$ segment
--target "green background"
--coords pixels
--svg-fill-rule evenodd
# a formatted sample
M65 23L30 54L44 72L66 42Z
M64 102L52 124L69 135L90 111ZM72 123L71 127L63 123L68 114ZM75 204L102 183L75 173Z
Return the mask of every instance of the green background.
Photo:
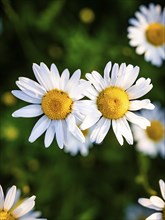
M165 161L159 156L153 159L138 153L134 146L130 146L125 142L124 146L120 146L111 129L102 145L96 145L91 148L87 157L79 155L73 157L58 148L55 140L49 148L45 149L43 142L43 136L32 144L28 142L28 138L37 118L13 118L11 115L13 111L28 104L20 100L15 100L8 104L4 94L16 88L15 82L19 76L35 79L32 70L32 63L45 62L49 67L52 62L56 64L60 72L67 67L72 74L76 69L81 68L83 78L88 71L97 70L102 74L104 67L108 61L131 64L140 66L140 72L139 77L151 78L154 88L145 96L153 101L159 101L164 107L164 64L159 68L145 62L144 57L136 54L135 49L130 47L127 35L128 19L132 17L142 3L147 5L151 2L139 0L92 1L40 0L16 0L1 0L0 29L0 108L0 183L5 190L14 184L23 191L24 196L36 195L36 210L42 210L42 216L50 220L125 220L125 208L132 203L137 203L137 199L141 197L149 197L154 189L160 194L158 184L160 178L165 179ZM95 17L92 23L84 23L80 16L80 10L87 7L93 10ZM164 1L151 1L162 5Z

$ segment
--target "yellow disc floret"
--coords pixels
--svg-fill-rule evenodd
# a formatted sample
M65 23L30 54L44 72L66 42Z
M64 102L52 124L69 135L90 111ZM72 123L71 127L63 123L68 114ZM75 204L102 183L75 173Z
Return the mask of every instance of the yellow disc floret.
M151 120L151 125L146 128L146 132L148 137L152 140L156 142L158 142L163 139L165 130L163 125L162 125L160 121L154 120L152 122Z
M49 119L56 120L62 120L66 118L71 111L72 110L72 106L73 102L71 98L70 98L66 92L60 90L54 89L55 90L48 91L44 97L43 96L42 103L42 109L45 114Z
M164 44L165 42L165 26L163 24L157 23L153 23L149 25L146 30L146 37L148 42L155 46L160 46Z
M101 92L97 98L97 105L99 110L105 118L110 119L118 119L124 116L127 111L128 111L129 107L129 100L128 96L126 92L120 88L116 87L108 87Z
M16 220L11 214L5 211L0 211L0 220Z

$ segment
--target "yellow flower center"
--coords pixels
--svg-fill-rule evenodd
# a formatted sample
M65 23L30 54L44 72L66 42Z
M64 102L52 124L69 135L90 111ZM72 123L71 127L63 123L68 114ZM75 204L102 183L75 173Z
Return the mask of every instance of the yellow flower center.
M108 87L101 92L97 98L97 105L99 110L105 118L112 119L118 119L124 116L127 111L128 111L129 107L129 100L128 96L126 92L120 88L116 87Z
M65 119L70 112L71 112L72 108L73 101L72 100L68 95L67 93L56 89L53 90L49 91L48 91L44 97L43 96L42 103L42 109L45 114L49 119L56 120L60 120Z
M16 220L11 214L6 211L0 211L0 220Z
M165 42L165 26L163 24L157 23L153 23L149 25L146 30L146 37L149 43L153 44L155 46L160 46L164 44Z
M157 142L161 140L164 136L164 126L159 122L161 121L154 120L152 122L151 120L151 125L146 128L146 132L149 138L154 141Z

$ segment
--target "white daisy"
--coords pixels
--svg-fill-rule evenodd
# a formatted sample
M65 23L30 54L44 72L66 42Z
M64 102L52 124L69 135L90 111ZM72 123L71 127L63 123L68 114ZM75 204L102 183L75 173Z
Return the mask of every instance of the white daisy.
M161 198L157 196L151 196L150 199L144 198L140 198L138 201L142 206L152 209L159 211L151 215L147 218L145 219L148 220L165 220L165 182L163 180L159 180L159 184L161 193L162 194L162 198Z
M88 155L89 148L93 145L92 144L90 140L90 136L92 129L93 128L88 128L90 129L87 129L83 131L82 132L85 138L85 142L83 143L77 139L71 134L73 133L68 133L68 140L64 147L64 149L65 151L70 153L73 156L77 154L78 154L79 151L81 155L86 156Z
M142 5L140 7L140 12L136 12L135 14L136 18L132 18L128 21L132 26L128 27L128 37L130 40L130 45L134 47L138 47L136 49L136 53L142 55L140 54L144 54L145 60L151 62L153 65L160 66L165 58L165 7L161 12L161 6L150 3L148 9L146 6Z
M108 62L104 70L104 78L98 72L94 71L91 74L87 73L86 78L92 83L94 87L92 87L86 91L86 96L92 100L86 100L86 105L84 109L86 116L80 128L83 130L95 125L90 137L92 142L101 143L105 137L112 123L112 127L117 139L122 146L123 144L123 136L129 144L133 144L133 138L131 130L127 120L138 125L144 129L151 123L146 119L133 113L132 111L136 111L143 108L150 109L154 108L153 104L151 104L149 99L139 100L141 101L135 100L141 97L148 93L152 88L151 80L142 78L138 79L135 85L131 85L135 82L139 72L139 67L134 67L131 65L126 66L126 64L122 63L119 68L119 64L114 64L111 70L111 66L111 62ZM111 78L109 75L111 71ZM87 108L88 112L85 112Z
M44 143L45 141L45 147L49 147L53 140L55 135L58 144L61 149L63 146L66 141L67 131L71 132L76 138L85 143L85 138L81 131L76 124L76 119L77 117L80 121L82 117L80 110L77 106L78 100L84 97L82 94L84 90L88 88L89 83L86 81L80 81L81 74L80 70L76 70L71 77L67 68L62 73L60 77L57 67L53 63L49 71L48 67L44 63L40 63L40 66L36 64L33 64L33 68L34 74L39 83L27 78L23 77L19 77L19 79L16 83L20 90L15 90L11 93L18 98L31 104L16 111L11 115L14 117L34 117L42 115L35 125L30 135L29 140L32 143L46 131Z
M151 124L152 125L148 126L146 130L143 130L135 125L132 126L132 128L135 140L137 141L136 149L141 152L152 157L154 157L159 153L164 159L165 157L165 110L163 109L161 109L160 105L159 105L155 103L155 109L151 112L147 110L142 110L141 112L141 116L146 117L149 121L150 119Z
M12 186L8 191L5 197L4 194L2 187L0 185L0 220L15 220L19 219L24 220L32 220L39 219L35 217L35 214L28 216L28 213L31 212L31 211L35 205L35 198L37 197L33 196L31 197L18 202L18 196L16 186ZM43 220L45 219L41 219L39 220Z

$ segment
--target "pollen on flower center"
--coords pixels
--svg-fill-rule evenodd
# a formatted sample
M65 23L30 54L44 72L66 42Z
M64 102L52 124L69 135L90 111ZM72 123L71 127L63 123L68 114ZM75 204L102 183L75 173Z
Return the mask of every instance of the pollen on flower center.
M157 120L153 120L152 122L151 120L151 125L146 128L146 132L149 138L152 140L156 142L161 140L164 136L164 128L162 124L158 121Z
M129 107L129 100L128 96L126 92L120 88L116 87L108 87L101 92L97 98L97 105L99 110L105 118L112 119L118 119L124 116L127 111L128 111Z
M16 220L11 214L5 211L0 211L0 220Z
M72 100L68 95L66 92L60 90L54 89L55 90L48 91L44 97L43 96L42 103L42 109L45 114L49 119L56 120L60 120L65 119L70 112L71 112L72 108L73 101Z
M165 42L165 26L163 24L157 23L153 23L149 25L146 30L146 37L149 43L150 43L156 46L160 46L164 44Z

